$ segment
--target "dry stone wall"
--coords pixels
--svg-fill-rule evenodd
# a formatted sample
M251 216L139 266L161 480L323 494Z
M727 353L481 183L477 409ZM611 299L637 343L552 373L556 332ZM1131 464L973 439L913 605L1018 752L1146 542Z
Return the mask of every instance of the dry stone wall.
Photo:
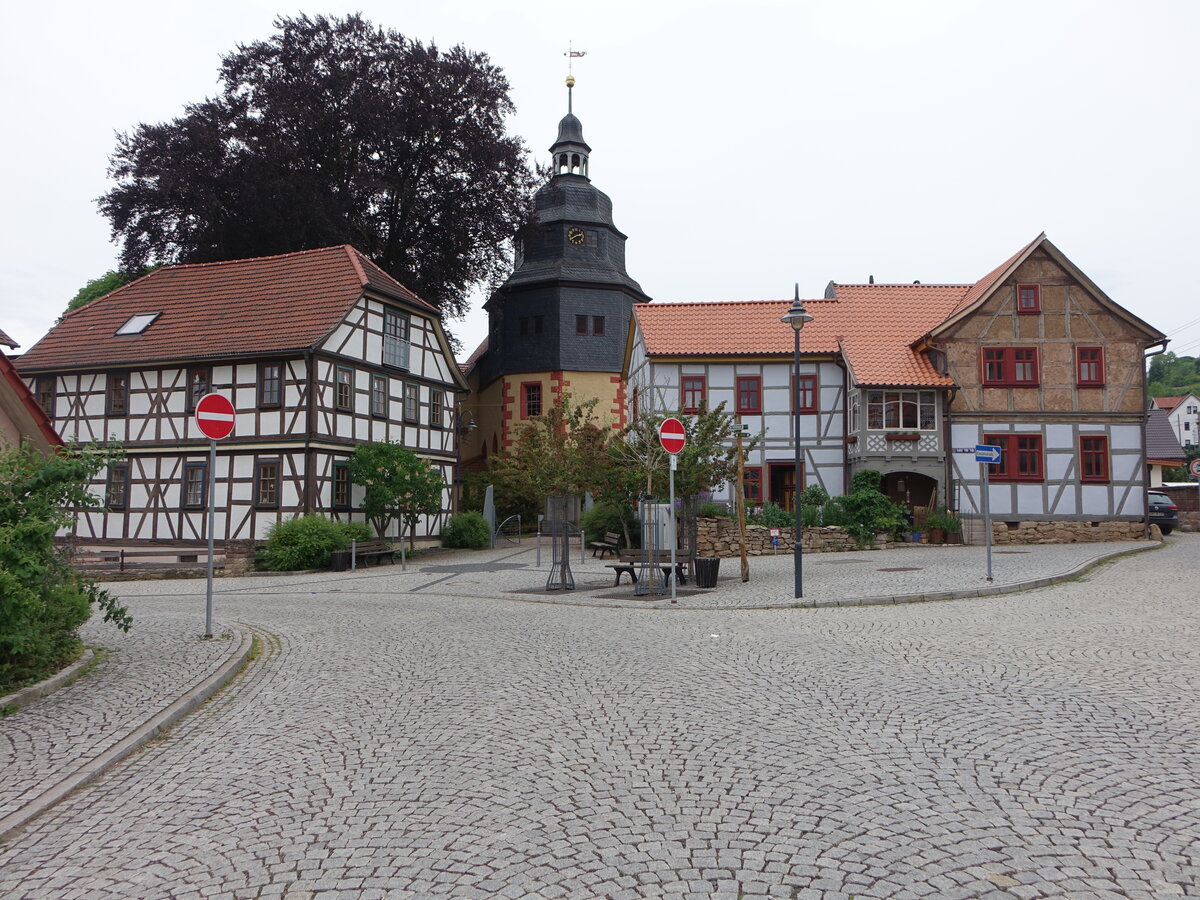
M1021 521L1012 529L1004 522L993 522L993 544L1053 544L1083 542L1137 541L1147 539L1143 522L1104 521L1094 524L1087 522ZM1157 539L1161 537L1157 527L1152 525L1152 536Z
M732 557L740 554L736 520L726 518L700 518L698 522L698 548L700 556ZM859 549L853 537L842 528L835 526L803 528L802 549L807 552L839 552ZM747 554L753 556L792 553L794 546L794 527L781 527L777 546L772 545L769 527L755 525L746 525ZM876 544L880 549L893 547L891 540L881 540Z

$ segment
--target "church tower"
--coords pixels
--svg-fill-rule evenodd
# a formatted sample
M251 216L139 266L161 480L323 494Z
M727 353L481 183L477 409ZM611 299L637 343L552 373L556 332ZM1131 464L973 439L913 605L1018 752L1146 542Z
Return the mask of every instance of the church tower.
M589 173L591 148L584 139L582 125L572 108L573 77L567 76L568 112L559 123L557 139L551 147L553 175L535 195L532 220L518 237L513 273L485 304L489 323L488 337L467 362L467 378L473 392L462 404L464 418L468 413L477 426L463 440L461 452L466 468L481 468L488 457L511 446L517 424L539 414L565 392L578 402L597 397L596 416L616 428L627 423L625 396L620 376L633 304L651 300L625 270L625 235L614 226L611 199L592 184Z

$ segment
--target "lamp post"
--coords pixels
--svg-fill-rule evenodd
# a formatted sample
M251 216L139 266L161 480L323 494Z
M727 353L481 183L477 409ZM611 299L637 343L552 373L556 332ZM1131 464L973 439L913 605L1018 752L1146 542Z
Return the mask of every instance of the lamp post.
M813 316L806 311L799 295L797 282L795 289L795 298L787 313L780 319L792 327L794 334L794 366L792 392L795 450L794 492L793 501L795 518L794 531L794 569L795 599L803 598L801 505L799 495L801 490L802 468L802 460L800 438L801 419L799 398L800 382L800 332L805 324L813 320Z

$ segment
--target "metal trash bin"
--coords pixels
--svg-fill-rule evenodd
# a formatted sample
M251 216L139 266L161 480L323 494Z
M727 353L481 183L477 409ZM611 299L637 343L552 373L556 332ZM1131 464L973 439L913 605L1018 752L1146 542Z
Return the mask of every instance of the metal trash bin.
M330 565L332 571L340 572L349 570L351 565L351 551L332 551Z
M720 558L712 557L696 557L694 561L696 584L697 588L714 588L717 582Z

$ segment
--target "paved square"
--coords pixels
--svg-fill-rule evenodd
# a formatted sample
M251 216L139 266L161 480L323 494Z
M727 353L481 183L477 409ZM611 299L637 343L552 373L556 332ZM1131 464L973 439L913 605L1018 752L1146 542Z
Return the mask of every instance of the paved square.
M326 577L222 582L217 615L229 627L256 631L265 650L244 676L166 735L40 818L0 848L0 897L487 897L1078 898L1200 896L1200 535L1177 535L1163 549L1106 565L1081 580L1016 595L898 606L774 610L611 608L487 598L487 571L387 573L331 587ZM194 583L128 588L134 614L161 629L203 603ZM120 636L93 626L91 636L120 653Z

